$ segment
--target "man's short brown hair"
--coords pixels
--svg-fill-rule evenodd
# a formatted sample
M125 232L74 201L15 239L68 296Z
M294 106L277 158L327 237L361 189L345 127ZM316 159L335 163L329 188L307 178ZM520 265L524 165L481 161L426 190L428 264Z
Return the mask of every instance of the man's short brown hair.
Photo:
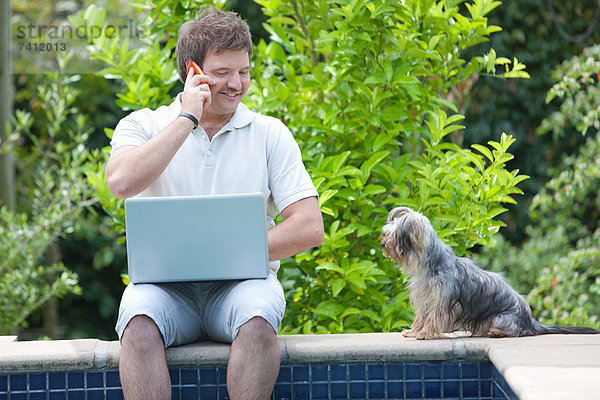
M252 44L250 31L246 22L235 13L222 11L214 7L204 7L198 13L194 20L186 22L180 27L176 49L177 67L181 81L185 83L186 75L186 59L190 59L202 67L204 60L209 53L218 53L229 50L247 50L249 57L252 53Z

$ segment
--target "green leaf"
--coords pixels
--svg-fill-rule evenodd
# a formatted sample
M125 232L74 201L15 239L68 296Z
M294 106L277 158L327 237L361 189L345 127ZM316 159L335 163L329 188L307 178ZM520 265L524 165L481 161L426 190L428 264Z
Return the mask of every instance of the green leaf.
M87 34L93 37L98 34L101 30L106 14L106 10L93 4L86 9L84 16L84 22L87 29Z
M390 155L388 151L379 151L374 154L365 161L361 166L362 178L361 182L364 185L370 176L373 167L380 162Z
M490 162L494 162L494 158L491 152L487 147L477 144L473 144L471 147L475 149L480 153L486 157Z
M332 291L333 296L336 297L343 290L346 285L346 284L345 280L341 279L337 278L339 279L334 279L331 285Z
M342 275L344 275L345 270L338 265L334 263L330 262L325 262L315 268L317 270L324 270L337 272Z

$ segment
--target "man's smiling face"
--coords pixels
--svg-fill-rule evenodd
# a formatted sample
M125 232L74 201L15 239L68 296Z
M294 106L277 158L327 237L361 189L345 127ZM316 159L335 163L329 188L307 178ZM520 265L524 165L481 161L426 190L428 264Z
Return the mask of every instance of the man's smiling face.
M213 78L214 82L210 87L212 95L211 102L204 112L203 117L214 118L219 119L226 115L233 114L244 97L250 85L250 66L248 53L244 50L229 50L218 53L211 52L205 57L202 68L205 74Z

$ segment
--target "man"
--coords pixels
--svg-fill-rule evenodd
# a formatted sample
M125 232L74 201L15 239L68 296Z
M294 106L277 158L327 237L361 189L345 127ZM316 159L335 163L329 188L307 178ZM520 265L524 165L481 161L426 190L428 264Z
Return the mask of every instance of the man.
M113 135L112 150L106 169L108 186L117 197L219 194L263 191L266 197L269 223L268 240L271 273L268 278L240 281L129 285L123 294L116 328L121 341L120 373L125 399L165 399L171 397L171 385L165 357L165 347L206 339L232 343L227 372L227 387L231 399L267 399L271 394L279 372L280 354L276 334L286 306L282 288L276 276L280 260L322 243L323 224L315 189L302 163L299 149L288 129L278 120L251 112L241 102L250 84L250 58L252 47L248 25L236 15L212 8L202 10L195 20L185 23L180 29L176 51L179 75L184 83L184 89L170 105L153 110L145 109L134 112L119 122ZM206 75L186 73L187 60L196 62ZM284 219L276 227L273 222L278 210Z

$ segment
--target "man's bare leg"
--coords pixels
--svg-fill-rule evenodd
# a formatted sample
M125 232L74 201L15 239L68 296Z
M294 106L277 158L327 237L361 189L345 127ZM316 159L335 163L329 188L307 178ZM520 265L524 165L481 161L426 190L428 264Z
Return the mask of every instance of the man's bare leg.
M121 383L123 388L124 398L128 400L143 399L161 400L166 399L171 399L171 383L165 355L164 344L161 333L152 319L143 315L138 315L131 319L124 331L121 340L120 362L119 367Z
M280 350L276 335L271 325L262 318L256 317L250 320L240 328L237 337L232 343L227 372L227 386L229 395L232 400L262 400L269 399L271 395L278 376L280 365Z

